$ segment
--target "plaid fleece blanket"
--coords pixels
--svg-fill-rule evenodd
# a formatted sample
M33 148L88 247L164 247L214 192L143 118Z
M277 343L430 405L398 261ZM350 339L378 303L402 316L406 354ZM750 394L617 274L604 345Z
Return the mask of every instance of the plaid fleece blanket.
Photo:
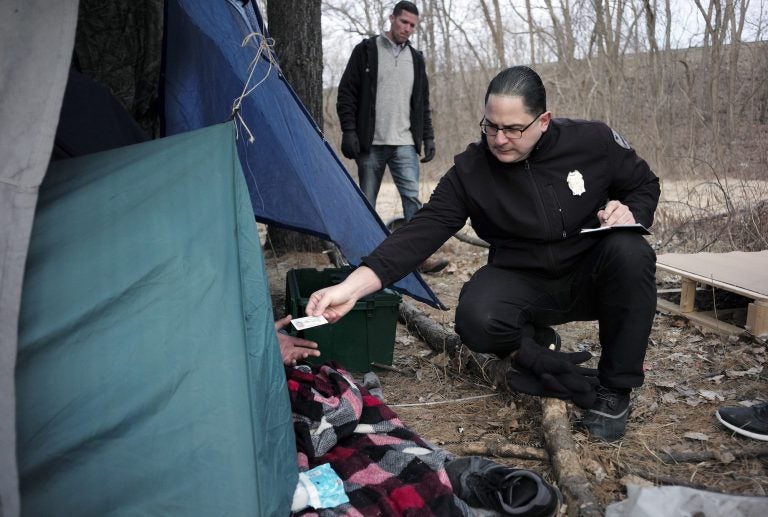
M358 517L381 516L465 516L471 514L466 504L455 496L444 468L447 452L432 446L406 427L391 409L361 386L338 364L331 362L322 365L286 367L300 467L303 471L328 462L342 480L350 502L330 509L306 510L298 515L323 517L342 516Z

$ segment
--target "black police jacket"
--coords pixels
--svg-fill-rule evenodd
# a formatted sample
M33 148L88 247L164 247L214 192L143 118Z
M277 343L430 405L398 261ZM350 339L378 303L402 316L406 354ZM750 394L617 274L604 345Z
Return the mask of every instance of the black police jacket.
M601 238L601 234L579 235L580 229L600 226L596 214L608 200L618 200L628 206L637 222L650 228L660 193L658 178L622 137L602 122L564 119L553 119L528 158L517 163L501 163L491 153L483 141L471 144L465 151L454 158L454 165L440 180L429 200L411 221L382 242L363 262L373 270L386 287L412 271L464 225L468 218L479 237L491 244L487 262L499 267L517 269L555 278L572 269L583 255ZM570 172L578 173L583 179L585 191L578 195L566 181Z

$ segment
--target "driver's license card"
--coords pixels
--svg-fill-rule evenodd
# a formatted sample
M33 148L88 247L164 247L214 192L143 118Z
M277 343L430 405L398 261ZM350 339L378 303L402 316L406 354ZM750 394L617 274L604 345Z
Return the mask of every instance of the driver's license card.
M300 318L292 319L291 322L297 330L302 330L329 323L323 316L309 316Z

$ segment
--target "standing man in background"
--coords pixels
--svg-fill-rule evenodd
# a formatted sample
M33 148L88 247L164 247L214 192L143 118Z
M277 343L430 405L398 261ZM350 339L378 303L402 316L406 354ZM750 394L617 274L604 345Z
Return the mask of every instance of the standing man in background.
M411 46L409 40L419 21L418 7L410 1L398 1L389 17L390 29L380 35L365 39L354 48L339 84L336 108L343 133L341 148L344 157L356 160L361 190L374 208L387 164L401 197L405 224L409 221L422 205L419 199L419 154L423 145L425 151L421 163L429 162L435 156L435 145L429 100L429 88L423 54ZM432 257L420 265L419 271L425 273L441 271L449 262Z

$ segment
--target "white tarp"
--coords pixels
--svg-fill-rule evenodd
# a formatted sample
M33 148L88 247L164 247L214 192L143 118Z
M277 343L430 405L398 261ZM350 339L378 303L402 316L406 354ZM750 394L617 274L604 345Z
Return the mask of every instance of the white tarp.
M16 517L19 513L19 501L15 446L15 398L14 375L17 343L19 310L24 268L39 186L46 171L52 148L72 55L77 18L78 0L51 2L40 0L0 0L0 517Z
M696 516L719 517L765 517L768 513L768 498L764 497L741 496L705 491L679 486L643 487L630 484L627 488L627 499L619 502L610 504L606 509L606 517L691 517Z

